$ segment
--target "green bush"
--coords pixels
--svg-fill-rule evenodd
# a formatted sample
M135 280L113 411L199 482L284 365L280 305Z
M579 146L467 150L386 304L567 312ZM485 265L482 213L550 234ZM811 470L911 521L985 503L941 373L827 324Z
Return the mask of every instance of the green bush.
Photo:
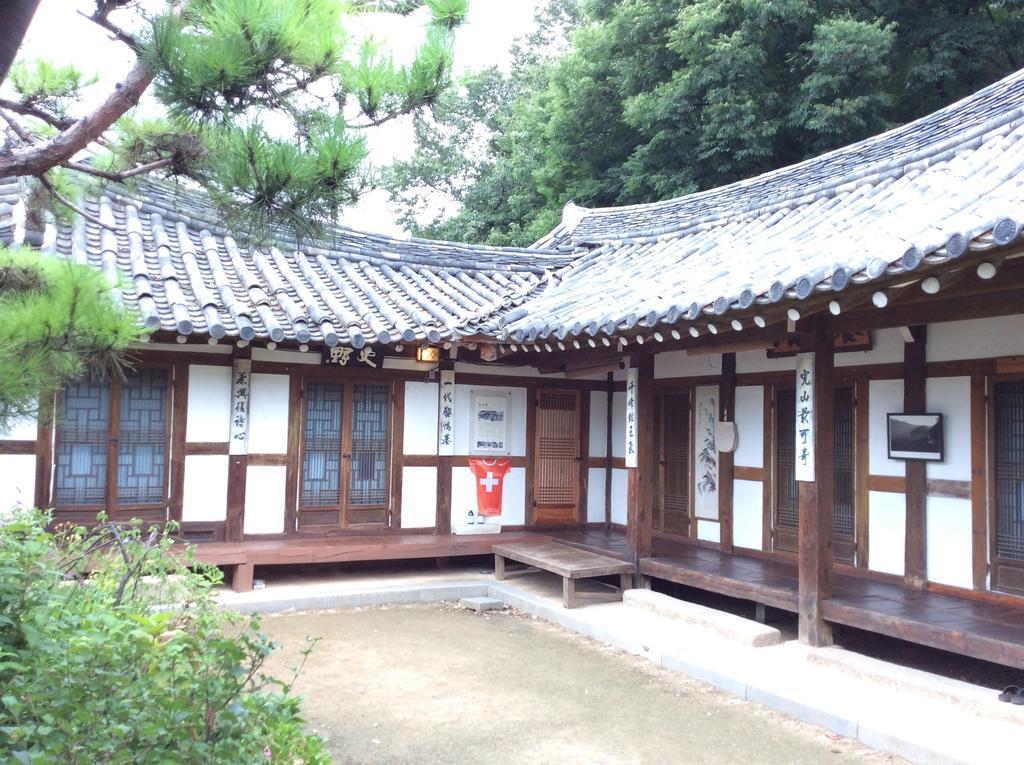
M304 733L298 699L290 694L291 684L264 675L260 669L275 646L259 630L258 619L227 612L217 605L210 591L220 572L199 566L171 551L172 539L159 529L143 530L140 525L120 526L101 520L95 527L47 531L47 516L35 511L17 511L0 522L0 761L30 763L324 763L329 760L320 738Z

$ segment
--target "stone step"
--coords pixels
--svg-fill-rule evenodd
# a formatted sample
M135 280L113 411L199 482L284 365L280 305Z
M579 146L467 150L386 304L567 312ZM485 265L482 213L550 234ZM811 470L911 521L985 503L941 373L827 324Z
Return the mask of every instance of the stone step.
M771 646L782 642L781 632L775 628L719 610L677 599L667 595L644 589L630 589L623 594L623 603L631 607L646 610L666 618L678 621L687 625L711 631L723 637L741 644L757 647Z

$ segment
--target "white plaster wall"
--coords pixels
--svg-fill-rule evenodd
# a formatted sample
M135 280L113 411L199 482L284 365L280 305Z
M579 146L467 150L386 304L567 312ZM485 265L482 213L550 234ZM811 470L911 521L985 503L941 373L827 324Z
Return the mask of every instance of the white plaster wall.
M623 458L625 454L625 391L618 391L613 393L612 432L612 454L613 458Z
M1024 354L1024 313L1010 316L962 321L928 325L926 356L928 362L1019 355Z
M503 376L518 377L541 377L537 368L533 366L517 366L513 367L497 366L487 363L455 362L456 382L458 382L458 373L481 374L499 374ZM564 379L565 375L561 373L555 373L543 376L547 378L559 378ZM538 356L538 363L544 361L544 354Z
M510 456L524 456L526 452L526 429L527 389L501 386L474 386L460 385L456 374L454 433L454 446L456 454L468 454L470 450L471 430L471 395L474 390L489 393L498 393L511 392L511 398L509 415L509 436Z
M608 393L604 391L590 391L589 457L607 457L607 449L608 415L607 411Z
M192 343L184 344L172 343L144 342L142 343L133 343L130 347L140 350L157 351L164 351L174 353L207 354L214 356L230 355L232 351L232 343L211 345L207 343Z
M20 417L12 420L6 429L0 429L0 440L28 440L35 441L37 437L37 423L35 418L29 417Z
M693 355L688 355L685 350L678 350L655 354L654 374L655 378L695 377L704 376L718 376L721 372L721 354Z
M758 550L762 550L763 523L762 504L763 506L762 481L734 480L733 499L733 542L735 546Z
M282 350L269 350L265 348L253 347L251 357L253 361L260 361L293 364L299 364L320 365L322 360L320 352L306 352Z
M871 491L869 495L869 569L903 576L905 567L905 520L906 514L905 495L901 493Z
M403 450L405 454L437 454L438 402L438 383L407 382L405 390L405 408L403 428Z
M932 496L927 498L926 511L926 560L928 580L945 584L967 588L973 588L972 551L972 505L971 500Z
M735 415L738 431L738 443L734 455L734 464L738 466L753 467L763 467L764 405L763 386L738 386L736 390Z
M628 492L628 472L624 469L612 469L612 475L611 498L611 522L626 526L628 509L627 510Z
M452 494L451 525L467 523L469 509L477 513L476 478L467 466L453 466L452 471ZM499 520L504 525L521 525L525 523L525 468L511 468L504 478L502 490L502 512ZM406 490L403 486L403 503Z
M965 376L952 378L931 378L926 381L926 411L943 414L945 456L943 461L926 463L928 479L941 479L971 481L971 441L970 378Z
M248 466L246 477L246 493L243 530L245 534L266 534L283 533L284 527L286 484L286 466Z
M899 329L883 329L871 332L873 345L872 350L867 352L862 351L838 353L834 356L835 366L841 367L855 366L865 364L902 363L904 354L904 341Z
M903 380L872 380L869 384L869 472L873 475L905 476L905 462L888 459L887 436L887 413L903 412Z
M229 457L225 455L189 455L184 458L184 483L182 517L183 522L210 521L226 521L226 513Z
M250 426L248 442L248 452L255 454L283 454L287 452L287 442L289 411L289 376L277 374L252 374L250 409Z
M403 467L402 480L401 528L431 528L435 527L436 511L437 468L428 466Z
M34 455L0 455L0 516L12 508L17 507L34 507L35 478L35 467L36 459Z
M589 468L587 476L588 483L587 506L587 523L605 522L605 482L606 470L602 468Z
M766 372L792 370L795 372L795 357L769 358L764 350L738 352L736 356L736 365L738 373Z
M189 365L186 426L186 442L228 442L230 432L231 374L231 366Z
M697 520L697 538L702 541L706 541L710 542L719 543L721 531L719 522L706 520Z

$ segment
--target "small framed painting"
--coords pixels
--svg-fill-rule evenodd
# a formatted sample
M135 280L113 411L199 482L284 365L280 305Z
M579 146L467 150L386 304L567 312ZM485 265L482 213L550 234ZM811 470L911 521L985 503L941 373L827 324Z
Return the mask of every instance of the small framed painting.
M473 391L471 395L471 407L472 425L470 453L476 455L509 455L509 417L511 409L511 392L493 392Z
M943 461L944 455L943 414L922 414L888 413L888 457L894 460L912 460Z

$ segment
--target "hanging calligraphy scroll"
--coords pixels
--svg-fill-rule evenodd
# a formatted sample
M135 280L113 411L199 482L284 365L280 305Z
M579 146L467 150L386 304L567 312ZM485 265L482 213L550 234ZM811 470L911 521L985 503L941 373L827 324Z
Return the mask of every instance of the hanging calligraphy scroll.
M717 520L719 516L719 454L717 440L717 433L719 418L719 386L696 386L694 393L694 470L695 474L694 511L697 518L712 520Z
M625 435L626 439L625 450L625 467L634 468L638 466L637 456L638 444L637 403L638 379L638 368L632 367L627 370L625 401Z
M238 359L233 362L232 374L230 432L229 439L229 455L246 455L248 451L249 414L251 387L251 359Z
M454 412L455 390L455 372L451 370L440 370L439 399L438 446L438 454L442 456L449 456L454 455Z
M797 356L795 403L795 480L813 482L815 478L814 401L814 361L815 357L813 353L802 353Z

